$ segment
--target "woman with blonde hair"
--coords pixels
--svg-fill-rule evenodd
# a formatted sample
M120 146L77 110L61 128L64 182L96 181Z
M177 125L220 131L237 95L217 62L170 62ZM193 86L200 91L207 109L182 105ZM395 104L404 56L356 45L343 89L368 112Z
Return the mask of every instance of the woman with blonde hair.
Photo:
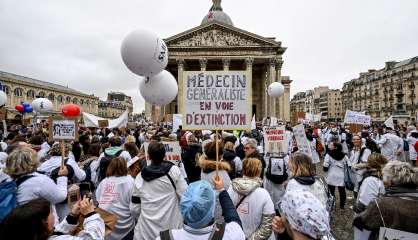
M255 240L270 239L272 236L272 220L274 216L274 204L269 194L265 189L261 187L262 181L260 177L259 177L262 171L262 163L256 158L246 158L243 162L243 177L234 179L231 184L231 187L227 190L236 208L242 222L242 226L247 239L257 239Z
M325 181L322 177L316 175L315 166L312 161L311 157L305 154L301 153L295 153L290 157L289 162L289 169L292 174L292 178L288 182L286 188L286 192L289 191L299 190L308 191L318 198L318 199L329 212L332 210L333 204L333 198L329 190Z
M65 200L67 196L67 179L68 171L65 166L59 169L58 176L56 184L52 179L45 175L36 172L37 168L39 164L37 154L35 151L28 147L19 147L10 153L6 161L5 173L9 175L13 181L15 181L18 187L16 195L18 206L37 198L43 198L49 201L52 206L52 211L55 217L55 224L58 224L58 219L55 205Z

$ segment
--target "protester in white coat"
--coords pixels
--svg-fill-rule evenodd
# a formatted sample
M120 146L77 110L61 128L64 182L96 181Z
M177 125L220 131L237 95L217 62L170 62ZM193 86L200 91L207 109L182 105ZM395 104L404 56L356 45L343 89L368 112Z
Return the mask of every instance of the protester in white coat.
M126 162L122 157L118 157L113 159L112 159L107 169L107 176L99 185L96 191L96 198L100 208L114 214L118 217L116 224L111 234L106 237L106 240L117 240L124 239L128 240L133 238L133 230L135 225L134 218L130 210L130 205L134 184L134 180L131 176L127 176L128 170L127 172Z
M164 160L166 151L163 144L159 142L150 142L148 149L148 154L152 164L144 168L136 178L130 206L131 211L135 214L139 216L135 229L134 240L144 240L155 239L161 231L168 229L177 229L182 227L183 223L183 219L180 212L179 203L182 196L187 187L187 183L183 177L179 168L170 162Z
M334 142L329 145L329 150L327 154L324 159L324 165L323 163L324 170L327 174L326 175L326 181L330 190L332 195L335 197L335 188L337 187L339 192L340 202L340 209L344 209L346 198L345 186L344 179L344 165L348 160L347 156L343 153L342 148L342 144Z
M367 160L371 153L370 149L367 149L365 145L362 144L361 136L357 135L354 135L352 139L353 141L353 148L350 153L349 161L349 165L353 167L352 168L355 173L356 178L354 192L355 198L357 195L359 187L359 183L363 180L363 174L365 173L365 169L361 169L356 167L357 164L362 164L367 163Z
M17 190L17 198L18 206L37 198L43 198L49 201L51 204L52 211L55 216L55 223L58 224L58 216L56 210L55 205L65 200L67 196L67 177L68 171L65 166L59 170L56 184L52 179L45 175L41 174L35 172L39 164L36 152L30 148L26 147L18 148L11 152L7 158L5 171L13 180L21 182Z
M376 143L380 146L381 152L382 155L386 157L389 161L399 160L403 151L403 140L399 137L395 135L391 129L392 128L387 128L388 131L384 134L380 140L376 141Z
M366 164L358 164L360 165L364 165L365 172L364 173L364 179L361 183L359 191L358 197L355 201L354 207L353 209L356 214L356 216L366 210L367 206L373 201L385 193L385 188L384 184L382 180L382 170L387 162L386 158L380 154L374 153L369 156ZM366 230L365 229L361 230L354 226L354 240L365 240L369 238L371 232Z
M296 153L291 156L289 163L289 169L291 173L292 177L288 182L286 186L286 192L296 190L308 191L312 193L323 205L329 211L331 211L332 205L332 198L329 194L328 188L325 182L321 176L316 176L316 172L315 167L311 159L308 155L301 153Z
M58 225L54 226L55 218L53 212L50 207L51 203L44 199L34 199L23 205L19 206L13 210L3 222L0 228L0 236L4 239L31 239L66 240L103 240L105 235L105 225L103 220L99 214L95 213L92 201L86 198L81 201L77 202L73 207L70 214ZM71 235L78 225L79 214L84 215L83 230L75 235Z
M234 179L228 192L236 208L242 223L246 239L254 239L259 240L268 239L272 236L271 223L275 213L274 210L274 205L269 194L265 189L261 187L262 181L259 177L262 170L262 164L258 159L252 158L246 158L243 162L243 177Z

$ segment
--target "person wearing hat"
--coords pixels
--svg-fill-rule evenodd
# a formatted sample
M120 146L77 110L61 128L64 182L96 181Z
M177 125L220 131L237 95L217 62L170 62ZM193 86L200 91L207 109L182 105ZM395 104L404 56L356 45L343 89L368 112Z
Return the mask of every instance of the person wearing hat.
M168 230L160 232L160 236L155 239L160 240L181 240L213 240L217 239L232 240L244 240L245 236L241 226L241 221L233 203L227 192L224 188L222 178L214 176L213 179L216 191L214 190L209 182L202 180L191 183L184 193L180 203L180 209L184 222L183 229ZM222 225L214 222L216 199L217 194L216 190L219 194L219 201L221 205L225 222Z
M309 240L309 239L322 240L331 240L335 239L331 236L328 212L323 205L311 192L304 190L291 190L286 192L280 204L278 205L279 209L279 216L274 217L272 223L273 231L278 234L278 239Z

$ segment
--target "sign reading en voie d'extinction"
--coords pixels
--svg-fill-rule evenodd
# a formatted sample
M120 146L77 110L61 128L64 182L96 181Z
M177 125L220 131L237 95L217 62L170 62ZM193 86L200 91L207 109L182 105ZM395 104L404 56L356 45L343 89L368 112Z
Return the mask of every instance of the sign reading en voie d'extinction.
M252 116L251 110L252 94L251 90L252 83L251 75L246 71L208 71L204 72L196 71L185 71L183 74L183 94L182 98L183 110L183 128L192 130L205 129L211 130L222 129L226 130L243 129L250 129Z

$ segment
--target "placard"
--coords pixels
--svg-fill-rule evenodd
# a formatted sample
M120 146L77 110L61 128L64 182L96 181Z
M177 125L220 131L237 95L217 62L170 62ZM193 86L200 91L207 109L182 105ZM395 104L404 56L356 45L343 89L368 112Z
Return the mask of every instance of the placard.
M172 161L177 167L181 161L181 149L178 141L174 141L172 142L162 142L162 143L164 146L166 151L165 160L170 161ZM148 150L149 142L144 142L144 144L143 144L146 157L146 160L150 160L148 156Z
M185 71L183 74L183 94L182 99L183 129L194 130L199 130L203 129L212 130L220 129L227 130L251 130L252 106L252 81L251 74L246 71L208 71L204 72L196 71Z
M303 124L300 124L293 127L293 133L297 143L299 153L300 152L306 154L311 157L312 157L312 153L310 143L307 139L304 126Z
M178 130L181 125L182 127L182 115L180 114L173 114L172 130L173 132L177 132L177 130Z
M349 111L347 110L345 115L344 122L346 124L357 124L370 126L371 124L371 116L366 115L362 113L353 111Z
M418 238L418 234L414 233L407 232L394 229L387 228L381 227L379 231L379 240L401 240L399 239L406 240L417 240Z
M286 138L286 133L284 124L279 126L275 126L271 127L267 126L263 127L264 143L264 148L265 148L264 152L272 154L286 154L288 151L288 142Z
M98 120L98 124L99 128L105 128L109 127L109 120L105 119L106 120Z
M57 119L50 119L49 130L49 136L50 140L76 140L78 137L78 121L75 119L63 119L65 120Z

